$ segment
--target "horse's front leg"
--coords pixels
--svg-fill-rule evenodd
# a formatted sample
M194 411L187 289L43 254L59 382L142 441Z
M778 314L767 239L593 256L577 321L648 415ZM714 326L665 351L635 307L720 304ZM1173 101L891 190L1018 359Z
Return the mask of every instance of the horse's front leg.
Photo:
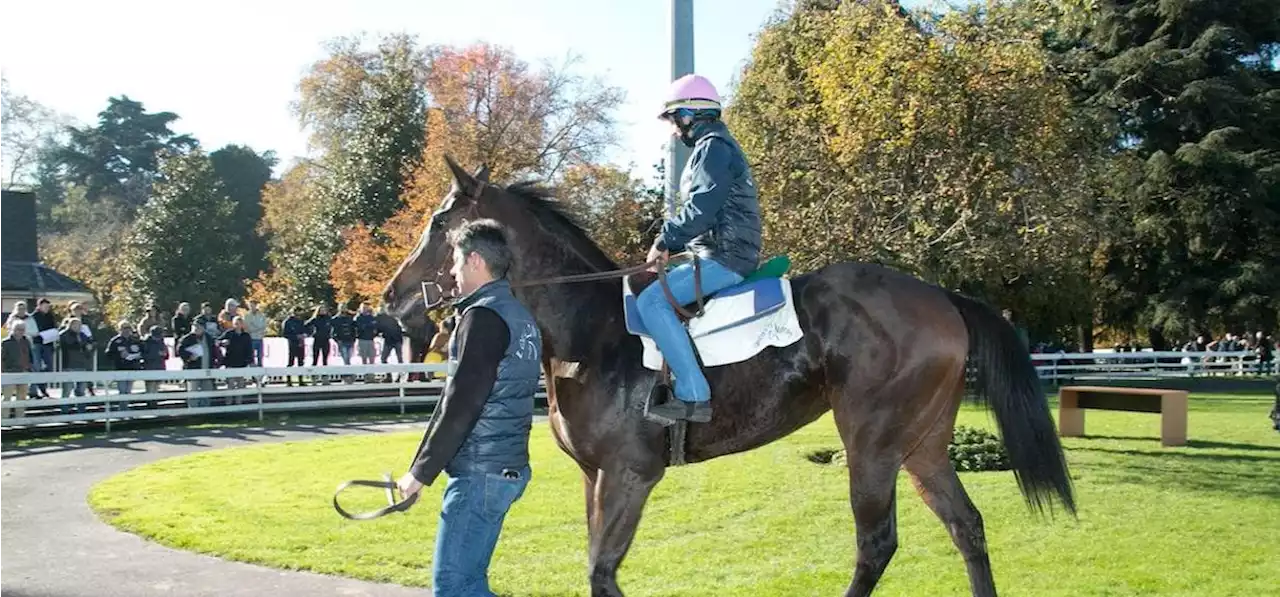
M660 464L655 467L645 467L643 472L621 467L597 470L594 486L595 493L588 501L589 547L589 561L590 579L593 597L620 597L622 593L616 581L617 571L633 540L646 502L652 490L663 477L664 467Z

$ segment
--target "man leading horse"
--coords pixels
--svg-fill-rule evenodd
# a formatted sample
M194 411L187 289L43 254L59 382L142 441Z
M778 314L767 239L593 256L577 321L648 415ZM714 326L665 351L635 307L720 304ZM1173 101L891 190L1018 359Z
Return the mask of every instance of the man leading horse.
M707 78L691 74L674 81L660 117L672 125L672 133L693 150L680 181L680 204L674 216L665 222L650 251L647 262L666 257L670 251L691 251L700 259L699 269L690 263L678 266L666 275L671 295L681 306L696 301L698 269L701 276L701 292L710 294L739 283L757 268L761 246L761 223L756 190L745 155L721 119L720 96ZM641 318L674 375L674 399L651 408L649 413L663 419L707 422L711 419L710 388L700 368L691 340L660 284L652 284L636 298Z
M541 363L541 336L532 314L512 295L507 275L513 257L503 226L491 220L471 221L449 234L454 256L451 271L461 296L454 305L460 321L449 343L449 376L443 395L410 470L397 483L406 499L432 483L443 470L448 476L440 517L433 567L433 592L438 597L490 596L487 572L507 511L522 496L531 475L528 446Z

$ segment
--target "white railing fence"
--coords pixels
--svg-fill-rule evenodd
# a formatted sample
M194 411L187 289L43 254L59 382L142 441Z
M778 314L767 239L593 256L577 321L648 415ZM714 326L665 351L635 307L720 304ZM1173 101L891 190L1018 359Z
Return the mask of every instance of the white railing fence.
M62 395L58 398L7 400L1 403L0 427L30 426L87 421L104 421L109 432L111 421L172 416L192 416L241 412L256 412L260 421L267 412L356 407L399 406L402 414L406 405L435 403L443 386L447 364L405 364L299 367L74 372L2 374L0 382L9 393L17 386L45 384ZM309 380L308 385L290 386L272 385L272 381L285 378ZM76 384L92 385L94 395L70 396ZM47 409L57 407L55 414L28 415L26 411ZM326 394L374 394L352 397L321 397ZM149 392L131 393L140 381ZM428 375L427 380L409 380L413 373ZM125 382L130 393L119 393L118 382ZM138 408L137 403L146 403L145 408Z
M111 421L246 412L256 412L260 421L269 412L321 409L399 406L402 414L406 405L435 403L444 384L446 364L406 364L175 370L5 373L0 378L7 395L21 385L46 384L59 398L6 400L0 404L0 427L13 428L89 421L104 422L109 432ZM1058 384L1072 380L1220 377L1269 374L1275 371L1276 363L1260 363L1251 352L1166 352L1082 353L1037 353L1030 355L1041 379ZM77 383L92 388L92 395L71 396ZM282 380L306 378L310 383L304 386L281 386ZM130 393L120 394L116 383L125 382ZM429 380L411 380L409 374L425 374ZM132 393L140 383L148 391Z
M1076 379L1173 378L1218 377L1253 375L1266 375L1275 371L1275 363L1261 363L1255 353L1247 351L1223 352L1209 352L1154 351L1150 352L1074 353L1032 353L1032 360L1042 380L1058 382Z

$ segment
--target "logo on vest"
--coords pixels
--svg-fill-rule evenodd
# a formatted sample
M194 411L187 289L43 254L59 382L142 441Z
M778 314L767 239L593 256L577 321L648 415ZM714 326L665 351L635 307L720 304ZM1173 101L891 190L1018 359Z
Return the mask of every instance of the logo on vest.
M532 359L536 358L539 341L538 340L538 331L535 325L531 323L526 323L519 337L515 354L518 359Z

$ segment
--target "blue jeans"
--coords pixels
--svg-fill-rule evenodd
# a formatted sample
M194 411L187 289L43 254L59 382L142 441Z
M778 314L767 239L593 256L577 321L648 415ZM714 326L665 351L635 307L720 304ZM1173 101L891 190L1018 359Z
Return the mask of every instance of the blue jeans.
M119 395L128 395L132 393L133 381L119 380L116 384ZM114 410L128 410L131 404L127 401L120 401L118 402L113 402L111 408Z
M31 356L32 372L52 372L54 368L54 345L37 344L33 343L31 347ZM46 384L41 383L39 384L31 384L28 389L28 395L34 398L39 397L39 393L47 390Z
M74 396L79 398L86 395L87 382L62 382L61 387L61 397L66 398ZM62 405L59 410L63 414L71 414L72 405ZM86 412L86 405L82 403L74 406L76 412L81 413ZM83 369L64 369L63 372L74 372L83 371Z
M261 339L251 339L251 343L254 360L254 366L258 367L262 367L263 357L264 341Z
M494 597L488 586L487 572L506 515L511 506L521 497L531 477L531 468L525 467L505 474L473 473L450 477L444 493L433 563L433 597Z
M689 402L702 402L710 399L710 389L697 362L691 340L685 327L679 320L664 292L660 281L655 281L637 296L637 306L643 322L670 368L675 379L675 395L678 399ZM742 276L718 263L708 259L701 259L701 283L704 296L737 284L743 280ZM688 262L673 269L666 275L672 296L682 305L695 302L694 265Z
M348 342L338 341L338 348L339 354L345 365L350 365L354 346L354 342Z

